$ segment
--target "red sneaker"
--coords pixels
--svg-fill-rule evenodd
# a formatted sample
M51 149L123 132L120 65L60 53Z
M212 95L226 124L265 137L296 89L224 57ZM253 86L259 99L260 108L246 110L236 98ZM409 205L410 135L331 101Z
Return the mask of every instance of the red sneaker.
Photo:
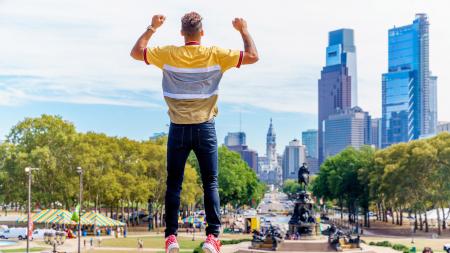
M171 235L167 237L166 237L165 241L165 245L166 253L178 253L179 251L179 245L178 243L175 235Z
M220 250L221 244L220 242L214 235L210 234L207 237L207 238L204 243L202 248L205 253L218 253L222 252Z

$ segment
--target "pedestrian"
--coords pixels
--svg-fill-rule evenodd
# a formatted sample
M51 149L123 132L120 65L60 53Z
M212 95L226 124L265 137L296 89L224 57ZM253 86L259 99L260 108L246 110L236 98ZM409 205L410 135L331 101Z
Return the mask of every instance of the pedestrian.
M102 242L102 238L100 236L97 241L98 245L98 247L100 247Z
M433 250L429 247L424 247L423 252L421 253L433 253Z
M197 12L191 12L184 15L181 20L181 31L185 44L180 46L147 47L150 38L164 22L166 17L162 15L154 15L151 24L136 42L131 52L133 58L155 66L163 70L163 96L169 108L168 113L171 121L167 145L167 173L165 203L165 223L166 253L179 252L179 245L177 241L178 217L178 212L180 204L180 195L186 161L191 151L195 153L199 164L204 191L204 197L207 227L206 232L207 238L202 248L208 253L220 253L220 243L218 239L220 228L220 208L218 188L218 147L214 119L218 113L217 104L219 83L224 72L233 67L239 68L242 64L251 64L258 61L258 53L255 45L248 31L246 21L241 18L235 18L232 23L235 29L240 32L244 43L245 51L223 49L215 46L210 47L201 45L201 40L204 33L202 26L202 18Z
M90 247L93 247L93 238L91 236L90 241Z
M84 248L86 247L86 239L83 240Z
M139 238L138 239L138 251L143 251L143 240Z

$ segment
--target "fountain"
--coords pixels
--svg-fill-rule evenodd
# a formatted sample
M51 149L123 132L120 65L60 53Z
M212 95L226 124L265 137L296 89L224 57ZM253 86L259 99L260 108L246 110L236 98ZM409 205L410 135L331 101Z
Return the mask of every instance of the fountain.
M316 221L312 202L309 195L307 191L307 187L309 183L309 177L310 173L305 162L303 165L299 168L298 177L298 182L300 185L301 190L295 196L295 205L293 214L289 222L289 234L297 238L301 238L318 236L320 233L318 226L320 225Z

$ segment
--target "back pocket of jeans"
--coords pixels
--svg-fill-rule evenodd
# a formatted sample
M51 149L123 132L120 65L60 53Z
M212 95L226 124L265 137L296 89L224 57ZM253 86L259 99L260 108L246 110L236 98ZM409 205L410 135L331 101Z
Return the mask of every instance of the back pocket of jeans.
M198 132L199 148L204 151L213 151L217 149L217 141L216 132L214 128L201 128L197 130L199 131Z

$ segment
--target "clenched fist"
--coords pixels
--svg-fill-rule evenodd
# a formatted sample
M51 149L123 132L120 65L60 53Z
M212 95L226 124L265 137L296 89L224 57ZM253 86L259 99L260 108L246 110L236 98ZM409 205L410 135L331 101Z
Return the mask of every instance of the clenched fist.
M155 15L152 17L152 21L151 24L154 29L155 27L155 29L160 27L164 22L166 18L164 15Z
M247 30L247 22L242 18L235 18L232 22L233 26L237 31L241 32Z

